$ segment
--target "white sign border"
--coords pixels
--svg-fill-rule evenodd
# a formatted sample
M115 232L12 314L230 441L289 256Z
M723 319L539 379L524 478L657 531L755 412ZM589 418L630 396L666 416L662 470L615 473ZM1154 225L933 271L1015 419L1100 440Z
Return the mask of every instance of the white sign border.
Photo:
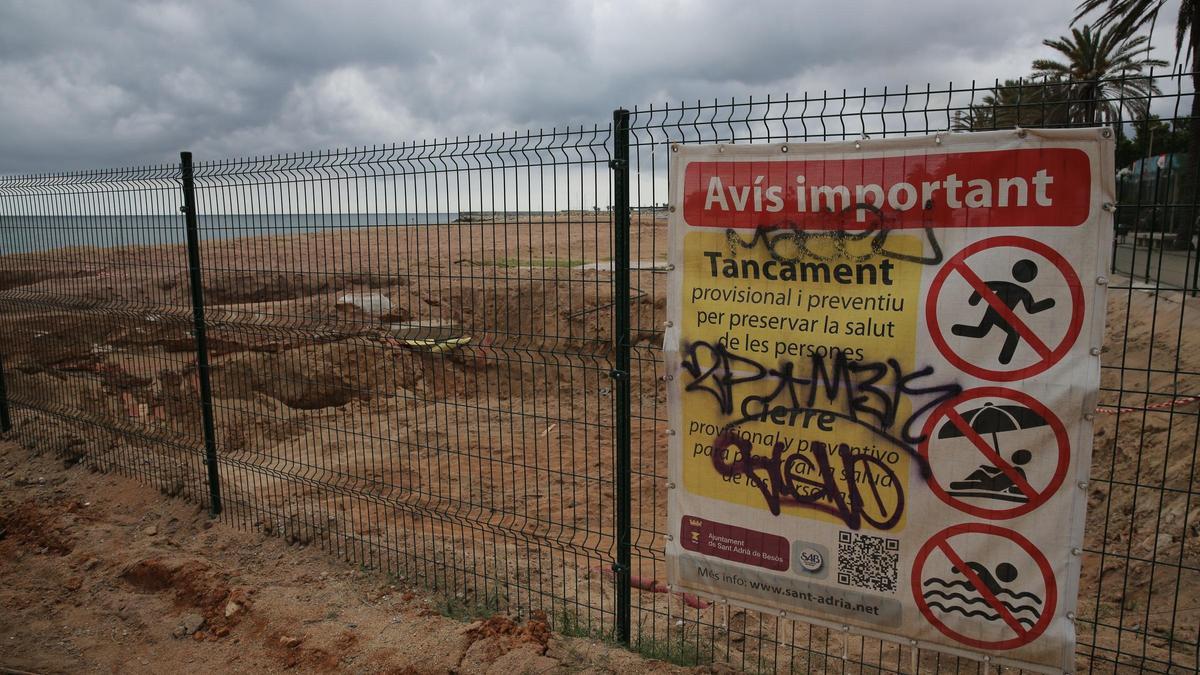
M684 222L682 178L687 164L693 161L719 161L778 158L785 161L796 143L750 144L674 144L670 145L668 205L668 262L667 315L663 348L668 388L668 493L666 558L670 561L685 553L680 544L680 511L676 486L682 486L682 402L673 379L682 370L678 347L680 339L683 256L681 237L674 236ZM821 142L819 152L807 151L813 144L806 144L803 159L819 161L823 155L843 156L854 151L868 157L884 157L922 150L944 155L952 152L1002 150L1100 140L1101 150L1092 160L1097 169L1088 218L1097 220L1096 258L1098 270L1111 270L1111 247L1116 199L1114 155L1102 149L1113 144L1112 130L1106 127L1064 129L1018 129L962 133L944 132L918 136ZM1072 553L1057 619L1073 622L1077 608L1087 500L1094 436L1094 424L1080 424L1075 431L1074 487L1082 494L1073 500L1069 537ZM1063 672L1046 666L939 643L934 643L768 607L739 599L735 601L702 592L696 594L729 604L854 635L860 635L994 664L1050 673ZM1107 311L1107 274L1091 280L1092 293L1083 290L1095 309L1083 335L1103 341ZM1081 418L1093 422L1099 395L1101 343L1088 347L1096 358L1082 403ZM1072 666L1064 671L1073 672L1076 638L1062 661ZM1081 279L1082 285L1089 285L1089 279ZM706 499L696 494L692 499Z

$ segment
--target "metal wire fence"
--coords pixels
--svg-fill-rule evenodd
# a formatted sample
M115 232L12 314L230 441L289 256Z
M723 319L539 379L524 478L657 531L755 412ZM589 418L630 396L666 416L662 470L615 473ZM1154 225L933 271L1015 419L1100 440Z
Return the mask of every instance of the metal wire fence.
M0 370L16 440L101 469L121 472L220 512L227 522L311 545L440 593L456 611L544 613L560 631L622 640L645 653L683 663L724 662L748 671L893 672L979 672L984 664L673 594L664 585L666 391L660 350L665 313L667 153L671 143L804 142L1026 126L1113 125L1126 133L1119 153L1155 157L1128 134L1149 110L1184 144L1192 122L1192 77L1177 73L1155 77L1155 94L1133 98L1128 80L1090 88L1062 82L1021 82L641 107L618 112L610 124L366 148L110 171L0 178ZM1153 159L1122 177L1080 598L1078 667L1098 672L1194 670L1200 636L1200 495L1196 485L1198 364L1187 337L1196 329L1195 193L1184 180L1149 180Z

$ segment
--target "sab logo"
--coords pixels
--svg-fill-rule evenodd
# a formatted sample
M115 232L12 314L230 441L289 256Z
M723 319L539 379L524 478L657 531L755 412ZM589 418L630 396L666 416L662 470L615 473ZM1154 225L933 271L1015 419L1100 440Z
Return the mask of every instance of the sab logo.
M816 549L809 547L804 547L799 554L799 560L803 568L810 572L817 572L822 568L824 563L822 555Z

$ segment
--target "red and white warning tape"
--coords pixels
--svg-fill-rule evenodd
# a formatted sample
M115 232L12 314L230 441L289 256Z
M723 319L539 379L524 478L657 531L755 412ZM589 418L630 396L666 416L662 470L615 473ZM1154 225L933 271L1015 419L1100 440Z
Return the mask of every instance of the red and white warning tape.
M1170 401L1163 402L1137 407L1122 407L1100 406L1096 407L1096 413L1103 414L1113 414L1134 412L1183 406L1200 401L1200 396L1188 396L1174 399Z
M635 575L630 575L630 584L632 588L657 593L672 593L667 585L652 579ZM684 604L697 609L707 609L712 603L690 593L682 592L674 592L674 595L678 596ZM591 568L591 572L611 581L615 581L616 576L614 571L609 566L595 566Z

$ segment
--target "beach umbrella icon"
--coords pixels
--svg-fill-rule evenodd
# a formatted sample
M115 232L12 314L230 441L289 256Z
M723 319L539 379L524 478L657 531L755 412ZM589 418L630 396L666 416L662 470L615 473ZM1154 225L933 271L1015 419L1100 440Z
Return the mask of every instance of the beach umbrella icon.
M1030 409L1020 405L998 405L988 402L981 407L962 412L961 416L977 434L991 434L994 448L999 449L998 433L1046 426L1048 422L1041 416ZM965 435L954 423L948 421L938 430L937 439L961 438Z

